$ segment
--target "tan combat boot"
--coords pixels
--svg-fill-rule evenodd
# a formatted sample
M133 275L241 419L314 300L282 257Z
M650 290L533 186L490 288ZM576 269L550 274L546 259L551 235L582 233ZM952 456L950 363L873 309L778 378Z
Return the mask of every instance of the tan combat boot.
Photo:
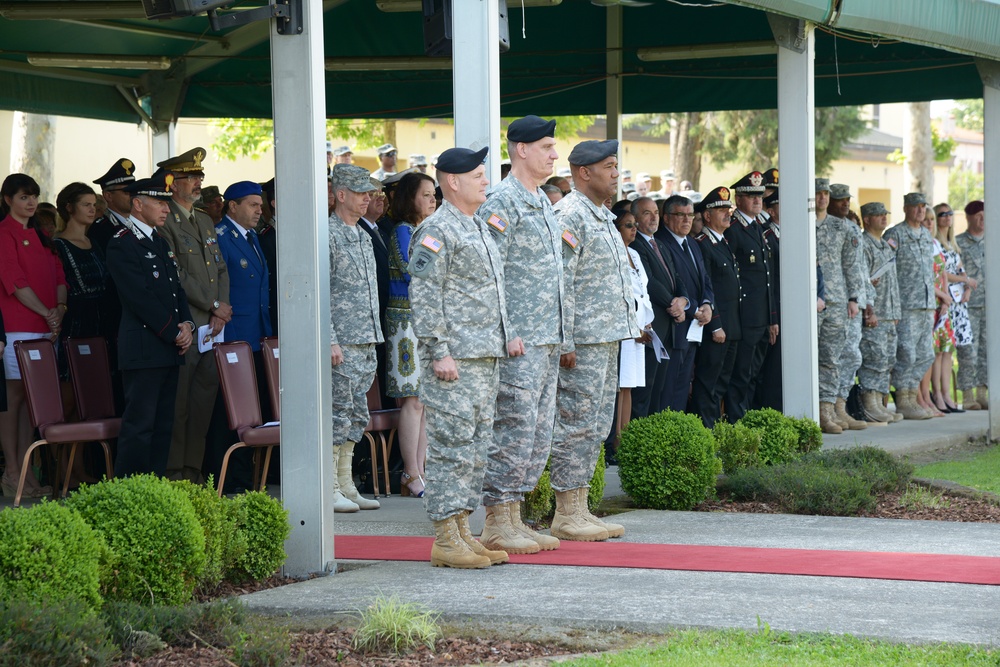
M884 425L893 420L892 417L883 411L881 403L881 395L873 391L862 391L862 400L867 423L874 425Z
M986 385L981 385L976 388L976 400L981 409L986 410L989 408L988 401L988 390Z
M916 390L912 389L897 389L896 394L896 401L897 411L903 415L904 419L917 420L923 420L931 418L930 414L923 410L915 401Z
M476 540L472 534L468 519L470 511L463 511L454 517L458 526L460 534L463 540L477 555L484 556L490 559L491 565L501 564L509 561L508 553L504 550L492 550L488 548L481 542Z
M463 569L477 569L486 568L491 565L491 560L487 556L476 554L468 544L462 539L456 517L454 515L443 520L434 522L436 537L432 547L431 556L431 565L437 567L449 567Z
M842 434L843 428L834 420L834 404L827 402L820 402L820 424L822 432L828 434Z
M579 498L579 503L585 518L592 524L600 527L607 531L609 538L618 538L623 536L625 532L624 526L614 523L606 522L592 514L589 509L588 498L589 491L588 487L582 487L577 490Z
M485 525L481 537L482 543L489 548L501 549L509 553L520 554L533 554L540 551L540 546L533 540L521 534L512 524L511 513L512 503L503 503L498 505L486 506L486 516Z
M880 394L880 403L883 407L883 411L892 417L892 422L898 422L903 420L903 415L898 410L898 404L895 412L888 410L887 406L890 397L888 393Z
M963 391L963 402L961 407L967 411L978 411L983 409L975 397L975 388L970 388Z
M842 398L838 397L835 404L835 412L838 422L843 425L845 422L850 430L865 430L867 427L867 423L853 418L846 411L846 400Z
M515 529L522 535L534 541L539 546L541 550L554 550L559 548L560 543L557 538L537 532L532 529L523 522L521 512L522 501L518 501L513 503L510 509L511 522Z
M333 449L334 464L338 469L338 474L333 476L333 503L334 511L338 513L349 513L359 511L360 507L355 503L345 497L340 487L339 478L339 470L342 445L335 445Z
M346 441L340 448L340 452L337 464L337 476L340 489L345 498L363 510L370 510L379 509L380 503L376 500L363 497L356 488L353 478L352 465L353 454L356 443L352 441Z
M556 491L556 508L550 530L551 534L561 540L580 541L603 541L608 539L609 535L607 530L589 521L584 514L580 506L578 488L565 491Z

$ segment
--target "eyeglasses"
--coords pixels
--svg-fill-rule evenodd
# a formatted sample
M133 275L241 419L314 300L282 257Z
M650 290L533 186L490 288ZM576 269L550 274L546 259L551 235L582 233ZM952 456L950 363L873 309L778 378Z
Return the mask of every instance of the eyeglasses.
M953 211L943 211L938 213L937 212L937 217L947 217L952 216L954 215Z
M173 181L187 180L191 180L204 181L204 175L183 175L181 176L175 176Z
M673 212L668 214L669 215L677 217L682 217L692 221L695 217L694 213Z
M629 229L636 229L638 226L634 223L626 223L620 225L620 228Z

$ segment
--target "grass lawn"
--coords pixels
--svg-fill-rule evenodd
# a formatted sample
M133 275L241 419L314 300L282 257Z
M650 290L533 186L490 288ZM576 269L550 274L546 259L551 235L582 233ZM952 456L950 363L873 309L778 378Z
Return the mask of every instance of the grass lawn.
M980 490L1000 494L1000 447L991 447L974 458L961 461L939 462L917 467L914 474L917 477L946 480L954 482Z
M842 665L861 667L880 665L912 665L949 667L998 665L1000 651L959 644L906 645L846 636L822 635L795 635L773 632L765 623L758 632L733 630L717 631L686 630L668 634L665 641L654 646L577 659L561 663L565 667L585 667L608 666L623 667L670 666L703 667L707 665L733 667L773 667L781 665L838 667Z

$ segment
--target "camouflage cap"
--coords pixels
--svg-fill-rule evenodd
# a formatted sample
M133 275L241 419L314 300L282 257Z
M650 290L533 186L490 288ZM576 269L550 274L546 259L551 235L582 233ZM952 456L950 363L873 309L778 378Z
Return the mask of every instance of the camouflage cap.
M926 199L924 194L919 192L911 192L904 195L904 205L909 206L916 206L922 204L926 204Z
M850 199L852 196L848 185L844 184L832 184L829 189L830 193L830 199L835 200Z
M821 178L817 177L819 178L815 178L815 192L830 192L830 182L828 178Z
M884 215L890 214L889 213L882 202L870 202L861 206L861 214L862 218L871 216Z
M218 186L207 186L202 188L200 198L202 202L208 202L213 200L221 196L220 190Z
M370 192L376 189L372 184L370 178L370 173L368 170L356 165L344 164L335 164L331 172L330 183L335 188L342 187L357 193Z

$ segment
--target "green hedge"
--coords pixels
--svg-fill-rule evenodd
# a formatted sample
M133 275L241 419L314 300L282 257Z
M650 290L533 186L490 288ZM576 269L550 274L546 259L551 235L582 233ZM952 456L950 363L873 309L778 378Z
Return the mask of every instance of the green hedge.
M791 419L780 412L769 408L757 410L752 410L745 413L738 423L750 428L759 430L761 434L761 442L759 450L759 457L762 465L776 465L786 463L795 460L799 457L799 433Z
M248 579L261 580L270 577L279 569L286 559L284 543L291 531L287 512L278 500L271 498L266 492L247 492L232 498L236 519L236 533L238 538L246 547L242 554L231 563L225 578L237 582Z

